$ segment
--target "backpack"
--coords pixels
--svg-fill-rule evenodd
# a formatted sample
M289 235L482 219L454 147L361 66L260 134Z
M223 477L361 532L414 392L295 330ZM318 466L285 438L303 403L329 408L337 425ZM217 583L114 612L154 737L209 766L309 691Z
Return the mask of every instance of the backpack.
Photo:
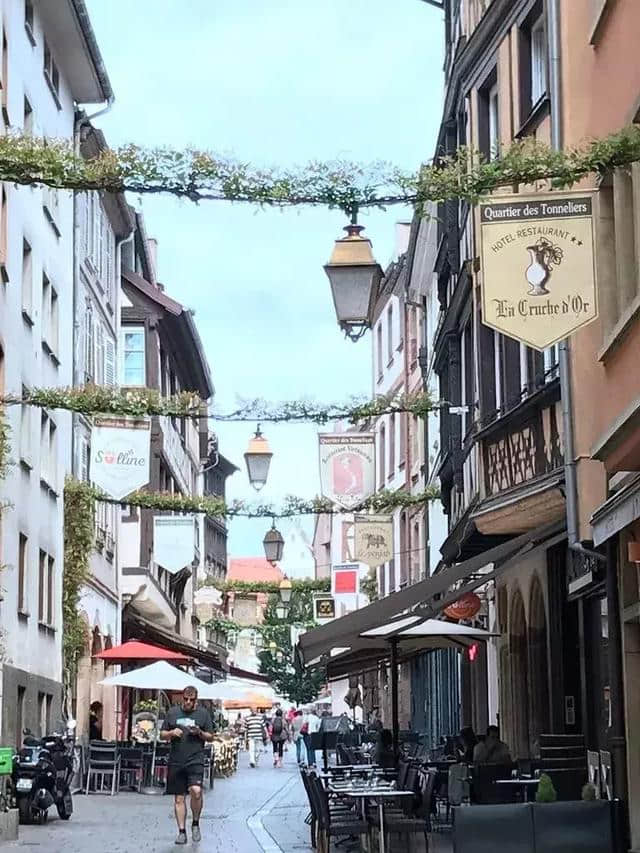
M273 721L272 728L272 736L277 737L281 736L283 731L283 724L282 717L276 716Z

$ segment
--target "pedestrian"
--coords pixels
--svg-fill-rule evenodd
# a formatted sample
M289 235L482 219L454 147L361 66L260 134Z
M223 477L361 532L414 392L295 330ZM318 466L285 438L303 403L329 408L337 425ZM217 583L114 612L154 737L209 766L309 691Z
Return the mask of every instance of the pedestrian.
M270 735L272 743L274 760L273 767L282 767L283 757L283 752L284 744L287 738L287 732L286 725L281 708L277 708L272 722Z
M181 704L173 706L168 711L163 723L160 739L170 741L171 745L168 766L167 793L174 795L174 807L178 833L175 844L187 845L186 822L187 815L186 794L190 793L190 800L192 820L192 840L198 843L201 839L199 821L203 805L203 794L202 790L205 762L205 743L213 741L213 724L209 712L197 704L197 688L189 686L184 689Z
M474 765L485 764L511 764L511 757L508 745L500 740L498 727L493 725L489 725L485 739L477 744L474 748L473 753L473 761Z
M315 707L312 706L310 709L306 719L307 727L307 732L304 734L304 738L307 751L307 758L309 767L316 765L316 756L314 747L312 745L312 737L319 731L321 724L321 720L316 711Z
M248 741L249 761L249 766L253 768L257 766L264 739L265 728L262 716L258 713L256 708L252 706L250 715L246 718L246 729Z
M303 759L304 745L305 747L303 727L305 723L305 718L301 710L298 709L292 719L291 728L293 740L296 747L296 756L298 765L302 765L304 763Z

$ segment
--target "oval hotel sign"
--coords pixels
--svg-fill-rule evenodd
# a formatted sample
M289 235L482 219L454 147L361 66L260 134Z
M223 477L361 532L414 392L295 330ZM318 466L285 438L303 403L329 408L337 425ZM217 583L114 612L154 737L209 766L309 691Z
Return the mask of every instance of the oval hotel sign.
M479 204L480 214L483 317L485 324L538 350L542 351L598 317L593 226L593 194L589 192L564 193L501 196L493 202Z

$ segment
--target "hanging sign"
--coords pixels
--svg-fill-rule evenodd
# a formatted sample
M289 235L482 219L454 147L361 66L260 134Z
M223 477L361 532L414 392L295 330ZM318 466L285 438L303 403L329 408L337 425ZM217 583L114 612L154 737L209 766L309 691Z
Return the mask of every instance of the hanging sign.
M482 602L477 594L471 592L463 595L456 601L444 609L444 614L452 619L459 620L469 620L478 614L482 606Z
M355 559L373 568L379 566L393 558L393 528L392 515L355 515Z
M319 445L321 490L322 495L345 509L351 509L375 492L375 448L374 435L370 433L344 433L342 434L319 434Z
M359 591L359 564L340 564L332 567L332 582L331 589L332 595L357 595Z
M195 519L193 515L184 515L178 516L164 515L162 516L154 516L154 539L153 554L155 562L163 568L173 574L192 564L195 556L195 540L196 530Z
M593 194L588 192L505 196L498 196L494 202L480 204L483 321L488 326L538 350L544 350L598 317L593 224Z
M314 594L313 601L313 613L314 621L323 624L334 619L336 615L335 599L325 594Z
M105 418L95 417L91 434L90 480L114 499L120 500L148 483L150 478L150 420L145 418Z

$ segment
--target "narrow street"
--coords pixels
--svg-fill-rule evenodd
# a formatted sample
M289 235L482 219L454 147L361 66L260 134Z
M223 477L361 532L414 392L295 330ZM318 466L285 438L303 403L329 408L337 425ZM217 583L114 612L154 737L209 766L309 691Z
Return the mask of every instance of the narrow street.
M258 769L249 769L247 752L241 754L241 766L235 775L227 779L216 779L213 791L206 794L205 809L201 821L203 840L197 847L203 853L279 853L305 853L310 850L308 828L303 822L308 810L293 753L288 751L283 769L275 770L271 765L270 754L265 752ZM59 821L53 809L47 826L20 826L20 841L8 847L28 848L69 853L102 853L105 849L112 853L167 853L174 850L175 826L172 810L172 800L165 796L146 796L124 791L114 797L93 795L74 797L74 814L69 822Z

